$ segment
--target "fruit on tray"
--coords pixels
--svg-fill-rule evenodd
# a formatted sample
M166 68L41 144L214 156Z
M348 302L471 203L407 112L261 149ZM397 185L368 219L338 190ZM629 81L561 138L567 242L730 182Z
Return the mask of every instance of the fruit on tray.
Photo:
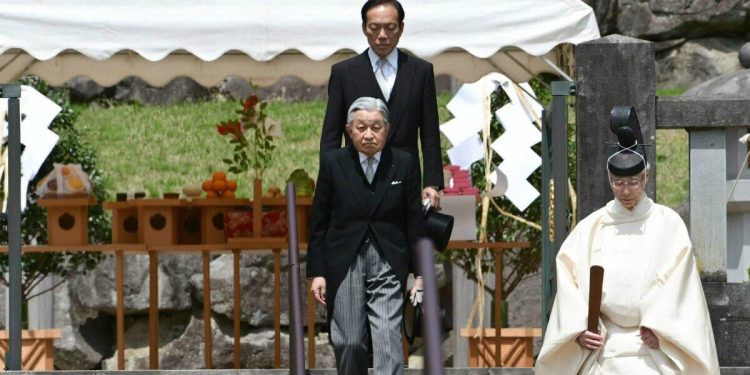
M52 171L39 181L36 187L37 194L42 197L57 197L87 195L91 194L93 189L89 178L82 168L79 164L61 164L55 163Z
M212 179L204 181L201 186L202 190L206 192L206 198L235 198L235 192L237 188L237 182L233 180L228 180L226 174L222 171L217 171L212 173Z
M262 196L263 198L270 199L274 198L281 197L281 189L277 186L273 185L268 188L268 189L266 193Z

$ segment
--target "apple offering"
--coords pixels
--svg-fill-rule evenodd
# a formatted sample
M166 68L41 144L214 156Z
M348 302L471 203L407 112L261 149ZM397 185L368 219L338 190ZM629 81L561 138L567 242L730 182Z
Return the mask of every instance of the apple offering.
M79 164L61 164L55 163L52 171L39 181L36 187L36 191L39 196L48 198L55 197L72 197L87 196L92 193L92 185L88 175L84 172Z

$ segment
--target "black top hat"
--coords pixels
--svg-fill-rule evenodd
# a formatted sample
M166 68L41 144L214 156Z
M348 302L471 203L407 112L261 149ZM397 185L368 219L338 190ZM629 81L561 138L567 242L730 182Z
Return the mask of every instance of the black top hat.
M452 216L435 211L432 207L425 214L425 235L431 240L432 240L436 250L441 251L445 250L451 235L454 223L454 218Z
M646 161L645 146L635 108L624 106L614 106L610 114L610 129L617 136L618 140L617 144L612 144L608 153L610 156L607 163L608 170L615 176L633 176L643 171L646 167Z

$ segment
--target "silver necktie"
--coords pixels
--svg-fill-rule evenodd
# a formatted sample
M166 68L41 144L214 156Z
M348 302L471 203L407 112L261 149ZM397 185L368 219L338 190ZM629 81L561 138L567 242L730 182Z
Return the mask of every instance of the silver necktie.
M388 60L382 58L379 59L377 64L378 66L377 70L375 73L376 79L379 86L380 87L386 101L389 99L390 93L390 89L386 75L386 69L389 64Z
M367 164L365 172L365 176L368 182L368 183L372 183L375 174L375 170L373 165L374 163L374 158L370 156L367 160Z

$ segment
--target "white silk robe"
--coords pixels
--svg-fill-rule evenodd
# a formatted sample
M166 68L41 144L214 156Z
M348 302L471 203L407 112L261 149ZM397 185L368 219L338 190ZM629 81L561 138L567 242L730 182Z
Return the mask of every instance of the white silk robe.
M713 333L705 299L686 227L679 216L672 210L644 196L633 210L628 210L615 200L588 216L577 225L564 242L556 259L557 273L557 293L546 331L543 345L536 364L535 374L550 374L720 374ZM603 349L593 351L582 348L575 340L587 327L589 283L589 269L591 265L600 265L605 268L599 329L605 340ZM639 331L641 326L650 328L659 339L659 349L651 350L640 340Z

